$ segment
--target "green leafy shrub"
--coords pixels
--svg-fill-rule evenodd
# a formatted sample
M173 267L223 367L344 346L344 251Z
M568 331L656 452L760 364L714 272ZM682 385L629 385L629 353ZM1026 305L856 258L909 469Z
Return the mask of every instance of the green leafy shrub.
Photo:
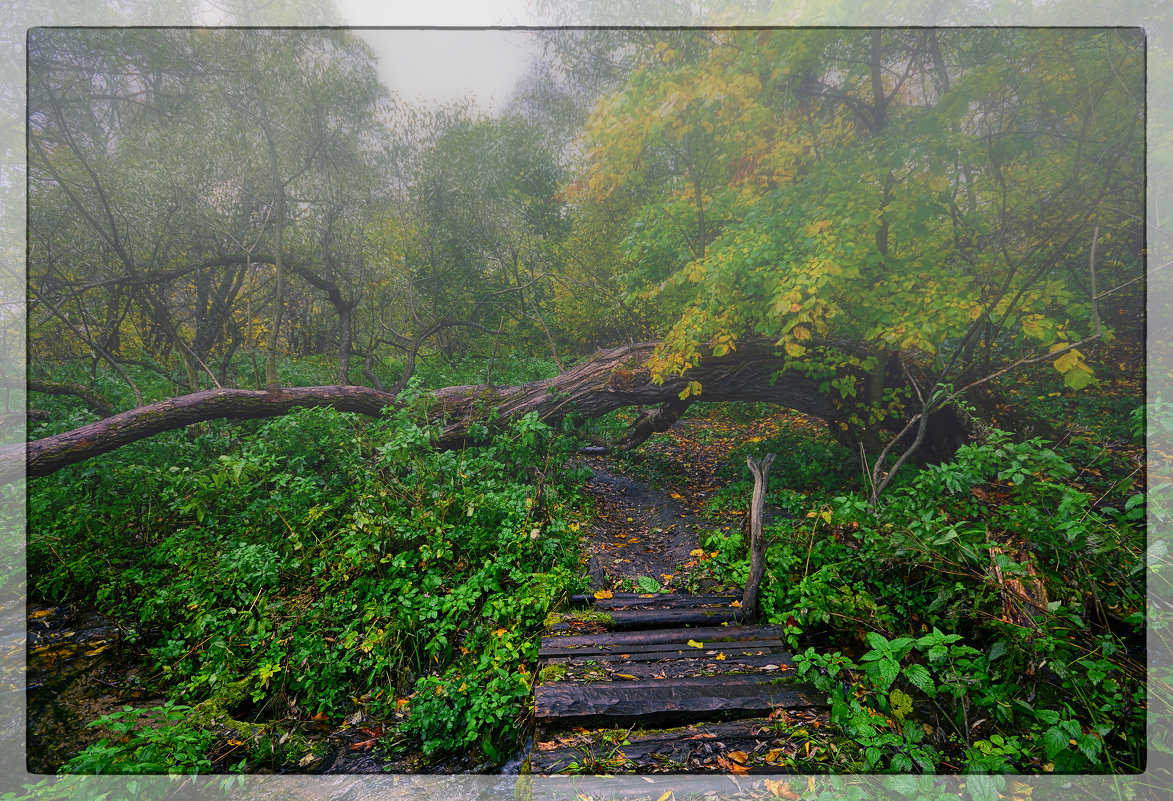
M1144 625L1144 497L1136 494L1112 502L1073 483L1079 471L1038 439L1019 441L993 430L986 442L963 447L952 462L913 471L885 494L877 511L858 493L821 500L809 498L804 518L778 521L768 529L767 571L762 590L762 613L785 628L790 644L861 642L867 646L854 659L808 652L804 663L825 684L833 702L833 721L864 747L860 759L845 769L895 771L970 769L1003 772L1135 771L1144 765L1144 672L1129 650L1139 646ZM741 534L711 532L701 542L715 556L707 563L730 580L743 576L746 566ZM1028 628L1006 616L1007 581L1025 582L1046 593ZM933 736L904 724L931 725ZM901 721L892 711L911 705Z
M214 738L210 732L190 727L186 720L187 707L170 703L148 709L138 709L130 706L92 721L88 726L106 728L114 734L114 738L104 738L88 746L65 765L64 772L82 774L182 774L206 772L213 766L207 755Z
M431 752L476 746L497 759L508 754L522 712L535 640L550 609L577 586L578 525L569 517L583 475L564 466L575 445L531 414L497 431L492 419L475 428L480 443L461 451L434 451L435 427L420 416L425 397L379 421L324 409L306 409L178 450L186 457L178 463L157 452L141 465L115 459L104 473L68 469L35 483L30 490L30 583L37 595L93 602L137 633L152 683L170 693L176 716L205 702L267 731L261 742L279 740L277 731L311 715L339 722L354 713L393 722L395 713L410 710L405 731ZM448 686L461 703L428 704L428 691ZM188 431L159 437L174 444L188 440ZM114 759L116 751L93 752L87 760ZM273 757L258 752L246 758L263 763Z

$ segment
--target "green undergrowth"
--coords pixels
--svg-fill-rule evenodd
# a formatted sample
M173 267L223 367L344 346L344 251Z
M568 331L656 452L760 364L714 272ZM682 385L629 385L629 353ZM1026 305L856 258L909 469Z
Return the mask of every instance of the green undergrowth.
M841 752L838 769L844 772L1134 773L1145 770L1147 697L1145 667L1146 498L1117 456L1100 454L1098 475L1089 475L1086 458L1098 454L1093 434L1056 451L1042 442L991 429L982 442L964 446L950 463L910 470L871 508L864 492L839 493L811 484L806 477L839 468L842 455L831 449L797 469L787 464L800 448L753 442L780 454L771 473L771 501L782 500L794 518L780 517L767 529L767 569L761 592L763 618L784 626L801 675L827 694L834 725L859 747ZM748 569L743 536L735 530L702 534L703 568L720 580L743 581ZM734 453L729 465L744 464L744 454ZM1141 433L1132 425L1133 448Z
M253 732L218 769L288 768L302 757L291 734L310 721L345 727L347 719L378 722L388 729L382 744L413 741L428 754L462 751L500 761L513 750L529 692L542 622L562 597L579 589L577 524L572 515L582 477L564 465L576 443L529 415L492 434L487 426L474 426L475 445L460 451L434 451L439 426L423 422L426 396L419 395L404 409L377 421L324 409L306 409L253 425L206 424L151 438L29 483L28 578L30 598L92 605L119 620L145 659L144 684L168 694L167 726L126 726L152 716L132 710L105 724L106 737L65 766L66 771L120 772L158 738L176 747L151 750L153 762L172 772L208 770L207 753L193 745L215 728L198 711L219 708Z

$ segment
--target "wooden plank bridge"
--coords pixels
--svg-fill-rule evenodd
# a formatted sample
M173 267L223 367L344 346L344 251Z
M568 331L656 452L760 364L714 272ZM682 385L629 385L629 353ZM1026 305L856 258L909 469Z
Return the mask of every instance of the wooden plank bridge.
M616 593L601 599L578 597L590 607L558 618L541 642L539 679L535 689L536 735L529 768L533 774L710 773L755 773L800 772L806 767L800 743L806 734L806 754L810 753L811 731L825 725L824 696L796 680L781 626L741 624L740 596Z

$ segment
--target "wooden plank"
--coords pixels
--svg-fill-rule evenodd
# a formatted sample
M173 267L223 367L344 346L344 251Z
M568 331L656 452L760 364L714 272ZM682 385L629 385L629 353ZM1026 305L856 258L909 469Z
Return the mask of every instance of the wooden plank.
M756 655L773 652L790 663L790 655L785 643L775 640L765 640L740 643L706 643L703 649L692 648L683 644L671 645L635 645L612 649L591 649L587 648L573 649L547 649L548 653L539 659L542 665L573 661L592 661L597 662L662 660L694 657L712 652L725 653L727 659L739 654Z
M713 716L748 717L767 714L777 707L794 708L821 706L823 697L809 686L779 681L775 674L694 677L675 679L585 683L557 682L539 685L535 691L535 712L539 721L566 724L572 721L578 724L628 720L652 721L709 719Z
M623 643L611 646L562 648L554 646L540 648L539 657L543 662L570 659L602 659L610 657L620 657L625 654L650 653L661 653L664 655L656 658L670 658L674 655L694 655L712 650L737 652L743 649L785 648L787 644L780 640L758 640L723 642L706 641L700 649L688 645L684 640L678 642L643 644L631 644ZM559 642L554 638L553 643Z
M632 609L619 609L606 611L612 618L612 629L616 631L640 630L692 626L714 626L724 623L734 623L742 612L739 608L723 607L698 607L700 608Z
M754 757L746 760L746 772L777 771L783 766L752 763L765 763L763 752L786 745L790 740L768 720L761 717L730 722L695 724L647 734L610 730L600 730L561 737L537 744L530 757L530 771L537 774L552 774L574 765L579 768L606 767L610 773L721 769L718 759L731 753Z
M553 681L616 680L678 678L692 676L740 673L772 673L777 678L790 668L789 655L764 653L755 655L727 654L707 655L696 654L657 660L637 659L609 661L605 663L592 660L588 663L577 661L565 664L565 672ZM648 657L648 654L637 654L632 657Z
M690 639L702 642L719 642L773 639L781 639L785 633L785 627L777 625L752 625L748 626L719 626L676 629L643 630L612 633L574 635L551 638L543 638L542 645L563 648L606 645L615 646L622 644L647 644L681 642Z
M702 607L730 607L734 601L740 602L740 597L725 595L692 595L671 593L661 594L650 594L615 593L612 598L596 600L593 607L600 610L636 608L675 608L680 609Z
M715 594L659 593L614 592L610 598L598 599L592 595L574 594L569 599L572 604L596 606L600 607L609 606L613 607L647 602L660 603L671 603L682 606L713 603L729 603L735 600L740 601L741 595Z
M724 623L734 623L739 619L741 610L736 607L725 606L696 606L681 608L632 608L598 609L583 617L570 614L548 628L551 635L564 631L586 630L593 633L611 630L622 631L693 626L715 626Z

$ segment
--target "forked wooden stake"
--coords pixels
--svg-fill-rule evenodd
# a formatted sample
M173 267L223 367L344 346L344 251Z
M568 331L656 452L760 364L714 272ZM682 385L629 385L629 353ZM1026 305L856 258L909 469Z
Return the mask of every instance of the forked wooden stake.
M757 462L752 456L747 457L747 464L754 478L754 488L751 502L749 532L750 570L741 602L743 619L755 619L757 614L758 594L765 567L765 546L762 532L763 522L763 512L768 483L768 473L776 454L770 453Z

